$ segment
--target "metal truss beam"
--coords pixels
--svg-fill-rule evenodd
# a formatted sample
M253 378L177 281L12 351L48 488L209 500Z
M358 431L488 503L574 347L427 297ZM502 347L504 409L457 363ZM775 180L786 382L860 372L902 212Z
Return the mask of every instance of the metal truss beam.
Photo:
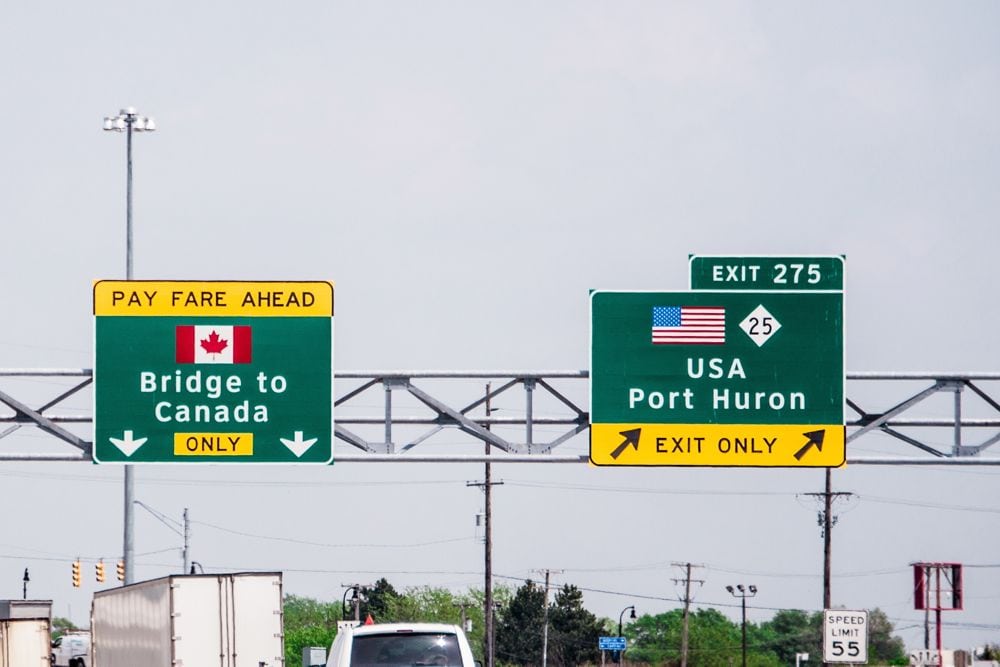
M506 462L587 463L587 453L557 453L553 451L589 429L589 413L582 406L589 400L588 371L354 371L337 373L336 436L342 443L336 453L336 462ZM853 373L847 375L848 398L845 405L853 414L846 422L849 444L884 434L883 443L902 448L908 455L848 455L848 464L887 465L1000 465L1000 458L982 455L1000 440L1000 373ZM92 461L90 410L54 412L93 383L91 369L0 369L0 440L24 428L34 428L75 449L65 452L6 452L0 446L0 461ZM63 383L54 397L39 396L39 383ZM485 414L487 386L490 405L502 405L499 415ZM500 451L494 454L475 453L484 441ZM19 383L20 399L6 385ZM380 406L379 414L371 414L373 398ZM890 407L870 407L875 400L888 403ZM445 453L414 450L445 447Z

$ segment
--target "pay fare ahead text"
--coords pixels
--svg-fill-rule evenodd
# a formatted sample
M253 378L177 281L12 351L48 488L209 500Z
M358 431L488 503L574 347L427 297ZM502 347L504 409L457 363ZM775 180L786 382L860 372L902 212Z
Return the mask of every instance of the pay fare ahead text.
M271 307L280 308L308 308L316 305L316 295L310 290L293 291L275 290L244 290L237 302L232 300L233 294L225 290L172 290L164 292L157 290L113 290L111 296L112 306L117 307L123 306L141 308L146 307L153 308L162 303L172 308L228 308L234 306L241 308Z

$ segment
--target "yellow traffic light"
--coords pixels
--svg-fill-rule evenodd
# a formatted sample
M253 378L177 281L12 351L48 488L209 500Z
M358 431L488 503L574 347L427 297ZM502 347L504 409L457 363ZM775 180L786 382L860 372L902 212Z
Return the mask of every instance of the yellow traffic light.
M119 560L117 564L117 576L118 580L124 582L125 578L125 564L123 560Z
M100 583L104 583L105 579L105 568L103 562L103 560L99 560L95 567L96 580Z
M75 560L72 565L72 576L73 586L77 588L81 587L81 564L79 560Z

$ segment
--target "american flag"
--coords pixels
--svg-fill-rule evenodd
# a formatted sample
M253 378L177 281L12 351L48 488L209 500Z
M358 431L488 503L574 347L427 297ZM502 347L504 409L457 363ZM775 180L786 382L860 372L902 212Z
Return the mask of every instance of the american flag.
M725 309L721 307L687 306L653 306L652 311L652 344L725 344Z

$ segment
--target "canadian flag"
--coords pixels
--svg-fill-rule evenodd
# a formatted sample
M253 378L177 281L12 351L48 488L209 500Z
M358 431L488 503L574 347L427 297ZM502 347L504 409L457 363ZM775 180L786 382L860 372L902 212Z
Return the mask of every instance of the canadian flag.
M251 363L252 339L250 326L216 325L178 325L176 329L176 363L213 364L228 364Z

